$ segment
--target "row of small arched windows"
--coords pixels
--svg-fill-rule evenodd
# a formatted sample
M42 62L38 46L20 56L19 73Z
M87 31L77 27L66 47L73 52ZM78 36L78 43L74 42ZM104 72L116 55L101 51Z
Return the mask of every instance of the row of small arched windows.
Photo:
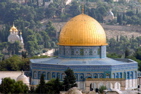
M57 77L61 80L63 80L65 76L65 74L63 73L59 73L51 72L53 73L49 72L46 72L48 73L44 72L38 71L39 72L35 71L33 73L33 78L36 79L40 79L42 73L43 75L44 73L45 80L49 80L53 78L57 78ZM84 81L86 77L87 78L104 78L104 74L102 73L93 73L95 74L87 73L85 76L84 73L80 73L78 74L76 73L74 74L77 81L79 80L80 81ZM107 73L106 76L106 78L110 78L110 74Z
M123 72L117 73L113 73L113 77L116 78L123 78L128 79L137 78L137 72L130 71L132 72L127 72L121 73Z

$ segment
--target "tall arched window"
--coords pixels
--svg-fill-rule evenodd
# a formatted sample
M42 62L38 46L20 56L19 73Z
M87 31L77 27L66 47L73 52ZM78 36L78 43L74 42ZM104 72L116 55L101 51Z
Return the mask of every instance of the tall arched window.
M116 73L116 78L119 78L119 73Z
M130 79L131 78L133 78L133 72L131 71Z
M96 73L94 73L94 78L98 78L98 74Z
M33 77L34 79L37 78L37 72L35 70L33 73Z
M84 74L82 72L80 75L80 79L78 80L83 81L84 79Z
M104 77L103 73L100 73L99 76L99 78L104 78Z
M57 73L57 76L60 80L60 73Z
M50 80L51 78L51 73L49 71L47 74L47 80Z
M92 75L89 73L87 73L87 78L92 78Z
M55 72L52 73L52 78L55 78Z
M127 73L127 77L129 80L130 76L130 73L128 71Z
M106 73L106 78L110 78L110 74L108 73Z

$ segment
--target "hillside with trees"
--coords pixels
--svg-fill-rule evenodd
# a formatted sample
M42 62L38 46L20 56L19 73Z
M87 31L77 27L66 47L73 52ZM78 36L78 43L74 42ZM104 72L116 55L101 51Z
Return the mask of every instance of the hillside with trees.
M0 10L1 8L0 15L0 59L2 62L2 64L6 64L3 62L10 62L8 61L4 61L6 57L10 57L14 55L24 56L25 58L34 56L45 52L49 49L52 48L57 49L58 47L57 43L58 41L58 32L56 32L61 30L61 27L58 23L56 26L52 25L57 22L57 23L65 22L69 20L71 18L81 13L82 6L83 2L80 0L73 0L71 4L66 5L64 1L65 0L55 0L47 6L48 0L43 0L43 3L39 0L30 0L27 2L23 3L19 3L15 1L11 0L1 0L0 3ZM140 8L141 10L141 5L139 0L133 1L135 0L130 0L130 2L126 2L125 0L119 0L119 2L113 2L113 0L86 0L85 3L85 14L86 14L94 18L100 22L107 25L113 25L126 26L135 25L140 26L141 24L141 13ZM108 54L118 53L117 54L122 58L127 56L123 55L127 49L130 51L130 56L131 56L135 57L135 53L140 53L136 51L140 51L140 37L136 37L134 36L129 39L128 36L119 36L116 38L108 39L109 46L107 48ZM20 51L21 49L18 42L13 43L9 43L7 39L9 34L9 30L13 23L15 24L15 25L22 34L24 40L25 48L25 52ZM111 8L114 15L114 20L107 22L105 22L103 18L106 16ZM23 68L12 68L12 65L11 68L7 68L10 70L14 69L18 70L20 70ZM59 29L55 27L59 26ZM20 60L23 62L25 61ZM4 70L6 69L1 69Z

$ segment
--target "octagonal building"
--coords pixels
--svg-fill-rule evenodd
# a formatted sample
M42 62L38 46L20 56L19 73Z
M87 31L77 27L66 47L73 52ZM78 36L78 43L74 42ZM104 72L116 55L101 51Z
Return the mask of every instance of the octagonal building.
M137 62L134 61L130 59L117 59L107 58L106 55L106 45L108 45L106 41L106 35L104 30L100 23L96 21L96 20L89 16L84 14L81 14L71 19L65 24L60 33L58 45L59 45L59 53L58 57L50 58L36 59L32 59L30 60L31 76L31 85L35 85L39 84L39 82L41 74L45 74L45 80L48 81L52 79L52 78L56 78L59 77L59 78L62 82L65 75L64 71L68 68L70 68L74 71L78 88L84 90L88 91L93 89L98 88L103 85L105 85L108 89L121 90L132 89L137 88L137 70L138 66Z

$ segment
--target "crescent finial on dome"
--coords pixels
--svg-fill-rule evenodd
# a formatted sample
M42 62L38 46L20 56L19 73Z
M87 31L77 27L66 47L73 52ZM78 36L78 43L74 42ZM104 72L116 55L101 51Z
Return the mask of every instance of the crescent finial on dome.
M81 10L82 14L84 14L84 5L82 5L82 9Z

